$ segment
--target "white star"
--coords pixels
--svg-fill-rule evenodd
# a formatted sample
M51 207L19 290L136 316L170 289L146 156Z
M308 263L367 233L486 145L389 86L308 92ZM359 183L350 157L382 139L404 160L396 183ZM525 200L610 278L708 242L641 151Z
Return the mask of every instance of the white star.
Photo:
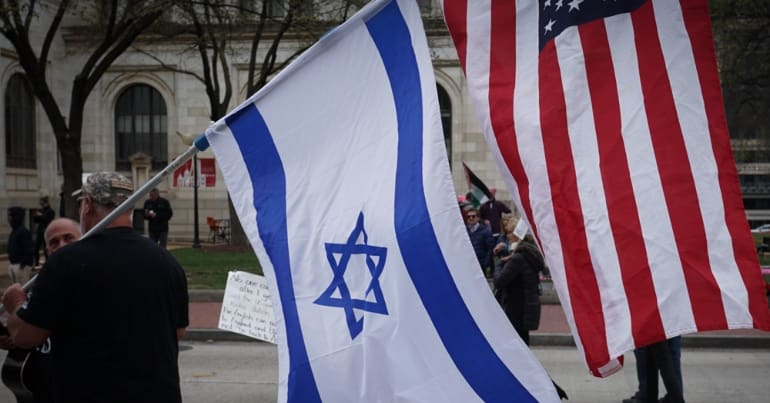
M585 0L571 0L569 4L570 8L569 7L569 11L571 11L574 9L578 10L579 12L579 5Z
M552 30L552 28L555 22L554 20L549 20L548 24L545 27L545 32L551 32Z
M563 5L563 0L558 0L556 4L556 11L558 11Z
M544 3L544 11L547 7L551 6L551 0L546 0Z

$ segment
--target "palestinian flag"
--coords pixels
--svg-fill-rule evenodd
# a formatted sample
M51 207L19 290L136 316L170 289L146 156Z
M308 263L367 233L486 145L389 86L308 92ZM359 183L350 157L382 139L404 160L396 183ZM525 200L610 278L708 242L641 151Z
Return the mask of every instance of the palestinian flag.
M491 196L489 191L485 184L481 181L479 177L474 174L464 162L463 163L465 175L469 188L469 192L472 197L469 201L473 203L474 207L478 208L482 204L490 200Z

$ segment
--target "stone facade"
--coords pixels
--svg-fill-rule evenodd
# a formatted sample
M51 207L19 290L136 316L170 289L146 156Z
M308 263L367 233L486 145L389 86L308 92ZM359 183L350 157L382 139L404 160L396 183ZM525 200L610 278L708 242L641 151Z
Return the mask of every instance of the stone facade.
M187 148L176 133L201 133L210 122L208 101L202 84L190 76L161 67L158 62L142 52L130 50L120 57L103 76L88 98L82 134L81 148L84 173L116 169L116 132L115 111L117 100L126 89L137 84L148 85L160 94L166 108L168 162ZM452 43L445 29L431 29L428 34L433 57L437 84L445 90L451 103L451 149L450 162L457 193L464 194L468 191L462 165L465 161L487 185L499 188L498 199L511 203L510 199L484 140L467 93L465 79ZM7 168L5 141L0 142L0 210L5 211L12 204L36 209L39 197L46 195L51 198L51 204L58 213L59 191L63 178L54 135L46 115L40 104L36 101L35 116L36 169ZM56 40L48 72L49 82L64 114L68 111L72 79L83 64L82 39L74 35L59 35ZM193 232L193 191L189 188L175 188L169 176L159 187L162 196L170 200L175 213L170 224L169 239L177 241L191 241ZM228 218L227 193L221 173L217 168L216 187L199 189L199 229L201 240L205 241L209 232L205 217ZM152 42L139 38L137 47L156 56L169 66L200 70L197 52L180 56L189 43L169 42ZM4 38L0 38L0 86L4 94L9 78L16 73L22 73L13 48ZM230 109L245 99L247 52L233 56L229 68L233 78L235 93ZM286 57L300 44L289 39L283 41L279 57ZM5 219L0 229L0 244L6 240L9 228ZM438 9L434 7L432 27L443 25ZM213 158L213 152L209 150L199 154L200 158ZM0 97L0 111L4 111L4 97ZM5 125L1 125L0 132L5 139ZM123 171L129 178L132 172Z
M148 85L160 94L166 109L166 139L169 161L187 149L176 133L201 133L210 122L208 101L202 84L190 76L161 67L159 63L143 52L149 52L174 68L200 70L198 54L181 52L190 44L179 41L159 42L140 38L135 45L144 51L131 50L122 55L104 75L90 95L87 101L81 146L84 172L116 169L116 132L115 113L117 100L126 89L138 84ZM437 84L447 93L450 105L442 105L450 112L451 154L449 158L457 194L465 194L468 189L462 167L464 161L488 185L499 188L498 199L510 203L511 198L484 139L466 88L466 81L451 40L445 29L438 9L436 5L426 16L426 29L433 59ZM52 205L56 210L62 175L55 139L47 117L38 101L35 108L36 169L8 168L6 161L5 125L0 125L0 177L0 210L5 211L12 204L36 209L38 197L50 196ZM74 35L58 35L52 50L48 72L49 81L63 113L67 112L72 80L84 61L82 39ZM189 188L174 188L170 176L159 186L162 196L170 200L175 212L170 224L170 239L180 241L193 239L193 191ZM199 231L203 241L209 233L205 217L228 218L227 193L221 173L217 170L216 187L199 189ZM22 71L12 46L0 36L0 87L5 95L9 78ZM247 51L232 57L229 69L233 78L235 93L230 109L245 99ZM770 221L770 208L747 212L751 221ZM279 58L289 56L300 44L287 38L282 44ZM9 228L4 219L0 229L0 243L5 243ZM211 150L198 154L202 158L214 158ZM0 111L5 111L5 97L0 97ZM740 172L755 168L738 166ZM39 43L41 33L32 32ZM764 163L760 170L770 172Z

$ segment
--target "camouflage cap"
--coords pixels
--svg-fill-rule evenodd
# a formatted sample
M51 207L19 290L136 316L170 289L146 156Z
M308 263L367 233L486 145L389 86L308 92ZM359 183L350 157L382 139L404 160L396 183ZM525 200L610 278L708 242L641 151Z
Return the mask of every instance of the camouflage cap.
M72 195L78 197L78 200L82 200L86 196L90 196L92 200L98 204L106 206L117 206L128 198L133 192L133 185L132 181L123 175L116 172L97 172L88 176L81 189L75 191Z

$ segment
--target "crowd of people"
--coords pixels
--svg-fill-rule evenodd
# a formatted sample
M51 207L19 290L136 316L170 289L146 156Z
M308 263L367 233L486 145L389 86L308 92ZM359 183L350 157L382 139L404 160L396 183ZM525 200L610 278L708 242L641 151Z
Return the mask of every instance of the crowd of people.
M189 323L187 283L184 270L165 249L168 237L168 221L173 214L170 203L154 188L144 206L145 219L149 222L149 239L133 230L130 210L118 216L102 230L80 241L81 234L94 227L133 192L133 183L115 171L91 174L77 192L80 222L65 218L55 218L47 197L40 198L40 208L31 216L36 224L36 238L24 225L25 209L18 207L8 208L8 221L11 227L8 243L9 274L13 284L2 293L2 302L10 315L5 326L0 325L0 348L25 351L36 372L34 381L26 381L27 401L36 402L68 401L89 402L172 402L181 401L177 360L179 343ZM530 332L539 328L541 306L541 278L549 273L546 263L524 220L516 217L504 203L495 199L495 190L491 189L491 199L478 207L460 197L460 205L470 240L482 272L493 287L494 296L521 340L529 346ZM680 342L679 337L635 351L639 389L627 402L643 402L649 389L647 378L659 369L668 392L663 401L683 402L680 360ZM21 287L35 274L39 274L30 291ZM567 394L554 382L560 398L567 399ZM38 254L42 246L44 259L43 265Z
M465 220L468 234L482 272L492 282L494 295L516 332L525 344L530 345L530 331L537 330L540 322L542 290L540 280L550 274L543 257L524 220L516 217L505 204L495 199L495 189L491 187L489 200L477 208L471 194L458 198L459 206ZM681 337L674 338L634 350L638 387L637 391L629 398L623 399L623 403L639 403L658 399L647 399L648 393L657 393L657 377L659 373L667 392L660 402L683 402L683 386L681 368ZM561 399L568 399L566 392L554 382L558 394ZM649 384L648 377L653 377L654 385Z
M30 210L31 223L34 224L34 233L25 226L24 222L27 212L23 207L17 206L9 207L7 219L11 229L7 244L8 256L10 264L9 272L12 282L24 283L30 279L34 272L48 256L50 252L46 244L45 235L46 230L56 217L56 213L51 206L47 195L39 199L39 208ZM145 202L143 208L144 219L147 221L149 238L161 247L166 248L168 243L169 221L173 216L173 212L170 202L166 199L160 196L160 191L155 187L149 192L149 197ZM64 206L64 194L60 191L59 217L66 217ZM41 250L43 259L41 260Z
M480 266L485 276L492 281L494 295L514 329L525 344L530 345L529 332L539 328L541 309L540 295L542 294L540 286L540 276L548 272L542 255L533 240L524 221L515 217L507 206L494 198L495 191L491 188L492 197L478 209L470 203L461 206L466 221L467 231ZM553 383L560 399L568 399L566 392L557 384ZM486 211L486 215L482 215L479 211Z

